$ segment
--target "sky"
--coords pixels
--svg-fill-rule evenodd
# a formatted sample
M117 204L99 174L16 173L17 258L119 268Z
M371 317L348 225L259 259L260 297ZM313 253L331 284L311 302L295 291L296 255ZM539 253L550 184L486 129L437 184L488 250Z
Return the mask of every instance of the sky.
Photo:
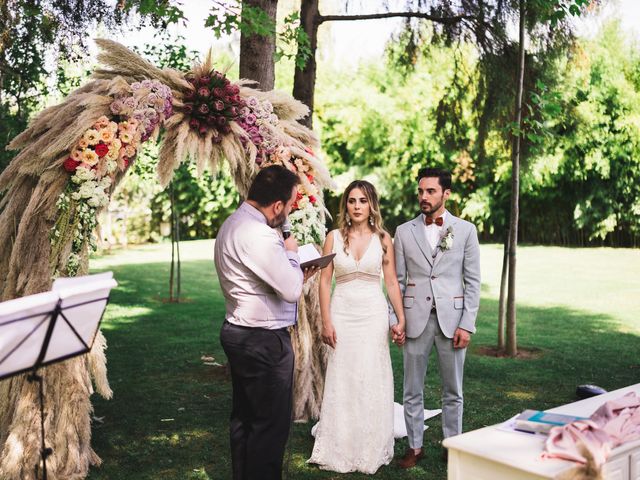
M322 47L320 54L332 59L335 66L352 65L364 60L379 58L383 53L385 45L392 34L400 28L402 19L384 19L352 22L332 22L322 25L320 32ZM216 49L230 50L236 59L239 51L239 34L216 41L211 30L204 27L204 20L207 16L211 4L210 0L181 0L183 10L188 20L187 25L170 26L171 34L179 34L183 36L188 47L203 54L212 46ZM580 36L591 36L596 34L600 26L608 19L615 17L620 18L622 27L630 36L640 42L640 0L603 0L603 6L597 15L591 15L576 21L576 30ZM154 32L151 28L127 33L119 39L128 46L141 45L152 42ZM381 0L368 0L355 4L350 13L367 13L383 11ZM340 13L329 8L335 1L320 1L321 14ZM392 5L390 11L401 9L402 0L387 0ZM397 4L398 8L393 9L393 4Z

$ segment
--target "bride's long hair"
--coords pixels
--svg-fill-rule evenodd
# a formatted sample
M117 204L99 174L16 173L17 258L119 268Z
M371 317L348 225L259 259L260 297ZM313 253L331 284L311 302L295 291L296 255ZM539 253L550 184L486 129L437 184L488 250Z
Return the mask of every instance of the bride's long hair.
M384 241L385 232L380 211L380 205L377 192L374 186L370 182L363 180L355 180L346 187L341 199L338 221L339 230L343 240L343 248L346 254L349 244L349 232L351 228L348 221L348 216L347 203L351 191L357 188L361 190L367 199L370 210L369 218L366 222L373 234L379 235L383 251L384 257L386 257L387 248L385 246ZM386 263L386 259L382 262Z

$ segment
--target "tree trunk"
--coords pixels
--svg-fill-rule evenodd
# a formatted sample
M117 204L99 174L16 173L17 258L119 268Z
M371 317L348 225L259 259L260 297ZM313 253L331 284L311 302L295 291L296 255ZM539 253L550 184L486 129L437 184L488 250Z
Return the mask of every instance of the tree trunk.
M507 276L508 268L509 250L510 230L507 230L504 242L504 248L500 287L499 304L498 331L498 350L504 350L505 346L505 330L506 308L506 296Z
M174 277L175 255L175 227L174 204L174 192L173 181L170 185L170 208L171 222L171 264L170 268L169 291L169 302L173 302L174 298Z
M303 69L296 68L294 76L293 97L300 101L309 107L309 114L301 123L312 129L314 102L314 95L316 76L316 57L318 30L320 17L318 6L319 0L303 0L301 7L300 15L301 21L301 26L309 38L311 53Z
M509 356L513 357L517 356L516 311L516 252L518 237L519 203L520 148L523 88L525 61L525 0L519 0L520 11L519 20L519 61L515 116L515 125L517 129L517 134L512 134L512 183L510 229L509 244L508 287L507 312L507 342L506 349Z
M275 29L269 36L255 35L248 35L241 32L240 45L240 55L239 74L241 79L248 79L257 81L260 89L266 91L274 89L275 79L275 62L274 58L275 50ZM258 7L265 11L275 26L277 9L277 0L242 0L243 7L247 6Z

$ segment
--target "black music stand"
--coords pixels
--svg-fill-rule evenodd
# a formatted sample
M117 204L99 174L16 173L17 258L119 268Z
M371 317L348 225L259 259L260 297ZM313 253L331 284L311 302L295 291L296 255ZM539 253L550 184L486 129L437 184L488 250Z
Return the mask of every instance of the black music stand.
M117 285L111 272L87 276L57 279L53 284L52 291L19 298L0 303L0 380L24 373L29 372L28 381L39 383L39 392L41 431L41 455L43 467L42 480L47 480L46 459L53 451L45 446L43 377L36 373L39 368L89 352L95 340L108 301L110 290ZM38 465L36 465L36 478L38 478Z

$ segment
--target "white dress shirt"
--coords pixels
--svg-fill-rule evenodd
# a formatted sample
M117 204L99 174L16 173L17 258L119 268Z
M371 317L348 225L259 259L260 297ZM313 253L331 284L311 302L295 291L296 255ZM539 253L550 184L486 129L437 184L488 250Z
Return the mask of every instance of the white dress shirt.
M443 220L443 226L438 226L435 222L430 225L426 225L425 221L426 217L423 213L423 224L425 229L425 233L427 241L430 246L432 251L434 251L441 237L444 227L444 222L446 219L447 211L445 211L441 217Z
M301 295L303 283L303 273L299 265L299 257L297 253L285 250L283 240L273 228L269 227L263 214L245 201L231 216L226 219L219 231L215 244L215 264L221 288L226 301L226 320L231 323L247 327L259 327L269 329L277 329L296 324L296 303Z

